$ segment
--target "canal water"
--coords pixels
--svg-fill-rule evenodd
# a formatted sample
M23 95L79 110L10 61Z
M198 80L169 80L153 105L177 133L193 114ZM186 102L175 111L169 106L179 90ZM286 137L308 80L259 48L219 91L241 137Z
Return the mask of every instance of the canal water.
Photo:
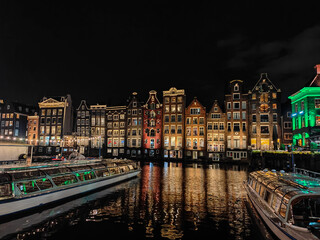
M140 177L92 194L11 221L0 224L0 239L108 239L145 239L149 238L162 239L255 239L269 239L268 234L262 233L245 202L246 195L241 183L247 179L248 174L246 166L210 164L206 165L174 163L173 162L155 163L143 163Z

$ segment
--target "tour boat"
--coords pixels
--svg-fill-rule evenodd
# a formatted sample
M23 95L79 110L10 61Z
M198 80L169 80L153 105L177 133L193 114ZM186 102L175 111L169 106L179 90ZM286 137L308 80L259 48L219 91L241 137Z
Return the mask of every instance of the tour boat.
M0 169L0 218L50 204L55 202L64 200L108 186L130 179L137 176L141 170L138 163L130 160L103 160L99 161L78 161L66 162L58 164L50 164L43 166L37 166Z
M274 171L263 170L249 173L248 181L244 181L244 186L247 192L247 196L251 200L252 204L271 231L281 240L290 239L304 240L309 239L320 239L320 180L303 174L293 173L286 173L283 171L278 172Z

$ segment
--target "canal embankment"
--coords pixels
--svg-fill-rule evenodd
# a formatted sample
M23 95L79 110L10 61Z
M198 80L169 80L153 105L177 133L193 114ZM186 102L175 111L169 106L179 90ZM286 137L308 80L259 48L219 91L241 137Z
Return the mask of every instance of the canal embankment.
M266 168L279 170L292 171L294 167L308 170L318 172L320 172L320 153L316 152L306 151L295 151L291 152L283 151L252 151L250 155L249 165L251 169L262 169Z

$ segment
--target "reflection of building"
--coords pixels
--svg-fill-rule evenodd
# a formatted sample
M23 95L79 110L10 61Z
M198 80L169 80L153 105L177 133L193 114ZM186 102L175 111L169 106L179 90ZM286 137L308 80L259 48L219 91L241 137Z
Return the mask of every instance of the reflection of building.
M178 158L181 159L183 158L184 124L185 99L186 98L185 94L185 90L181 89L180 91L173 87L167 91L163 91L163 100L164 98L163 105L163 154L164 158L170 158L174 159Z
M76 111L76 127L77 145L79 148L79 153L84 154L88 154L89 143L90 133L90 110L87 105L85 100L82 100L79 106Z
M227 144L226 157L235 160L247 159L248 126L248 99L248 94L244 93L243 84L243 80L232 80L229 84L229 93L225 95L226 122L227 123L226 130L226 140Z
M292 118L293 140L293 145L297 147L305 148L318 149L320 148L320 64L315 66L316 70L316 75L314 79L303 88L290 96L292 109Z
M106 123L106 105L102 105L99 104L95 105L90 105L91 117L91 144L90 155L96 156L100 156L104 153L105 139L106 127L105 129Z
M45 97L39 102L40 114L40 119L39 148L38 147L39 154L43 154L54 155L60 153L60 145L64 135L69 135L72 133L73 121L73 114L71 96L67 95L68 96L54 97L49 98Z
M27 117L28 121L28 126L27 141L28 139L27 143L33 145L37 146L38 145L39 133L39 117L36 112L35 115L31 115Z
M266 150L275 149L279 149L280 145L281 131L280 127L281 105L280 103L281 97L280 98L281 93L280 89L277 89L273 83L269 79L266 73L262 73L260 78L254 87L249 93L249 104L250 124L250 128L249 130L251 138L251 145L252 149Z
M214 160L219 160L223 158L224 158L225 152L225 126L226 122L225 114L220 107L217 100L215 100L213 105L210 111L207 116L207 148L208 158Z
M142 121L143 116L142 109L142 104L139 100L138 102L137 93L133 92L131 96L128 100L127 115L127 151L126 155L129 157L133 157L133 158L137 157L140 158L142 155L142 126L143 128Z
M125 153L125 149L126 127L126 106L114 106L110 107L106 107L107 124L107 141L106 145L107 149L107 156L110 157L124 157Z
M196 159L205 157L206 143L205 141L206 137L206 109L195 97L187 108L186 107L185 114L185 158L189 158Z
M158 93L153 90L149 92L149 98L144 106L143 111L143 145L144 157L148 158L152 158L156 157L157 158L161 156L161 151L162 129L162 105L158 99L156 95Z

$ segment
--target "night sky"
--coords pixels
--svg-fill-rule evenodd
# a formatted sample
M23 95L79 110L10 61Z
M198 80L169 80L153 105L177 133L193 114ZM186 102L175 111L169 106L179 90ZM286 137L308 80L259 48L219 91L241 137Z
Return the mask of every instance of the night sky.
M315 76L314 66L320 62L320 25L319 4L315 1L279 1L275 4L265 5L267 1L219 1L194 1L192 5L169 1L123 2L117 1L118 5L108 5L109 0L103 3L86 2L59 3L55 1L22 1L18 3L2 0L0 6L0 99L22 102L35 105L44 96L58 96L71 94L75 108L83 98L90 104L125 105L129 95L135 90L142 101L146 101L149 90L156 90L160 99L163 91L172 87L185 88L188 103L196 96L203 105L210 109L215 98L222 104L226 83L234 79L244 80L249 90L257 82L262 72L267 72L270 79L282 91L284 100L290 95L302 87Z

